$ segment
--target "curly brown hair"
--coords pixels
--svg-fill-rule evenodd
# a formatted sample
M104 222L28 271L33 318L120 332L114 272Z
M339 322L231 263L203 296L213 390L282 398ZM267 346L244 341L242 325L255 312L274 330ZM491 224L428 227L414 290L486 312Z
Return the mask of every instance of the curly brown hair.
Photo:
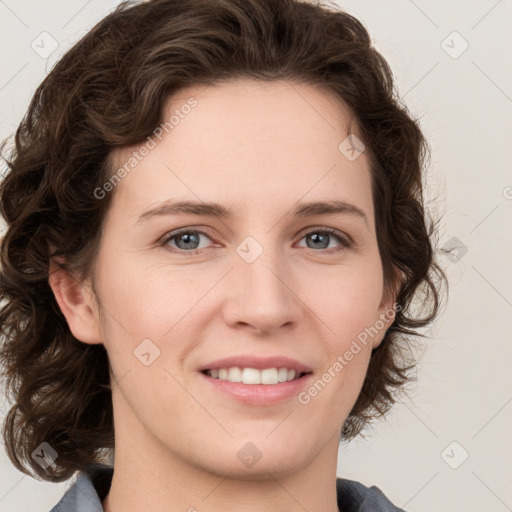
M114 173L108 158L113 149L143 142L161 122L165 100L178 91L195 84L212 85L229 79L252 78L266 82L282 79L324 87L347 105L360 131L370 162L378 243L386 287L392 286L396 273L401 275L396 297L400 307L380 346L373 350L364 386L341 432L346 441L359 434L371 419L387 412L396 399L395 392L408 381L415 362L405 355L412 339L437 316L442 302L441 284L447 280L434 258L437 227L424 205L422 176L429 147L416 120L412 117L394 89L392 72L384 58L373 48L368 32L360 21L338 9L298 0L152 0L145 2L124 2L94 27L63 56L39 86L18 129L7 161L8 169L0 188L1 213L8 225L1 244L0 310L0 360L11 406L2 428L7 452L14 465L24 473L50 481L65 481L77 471L104 460L114 449L113 415L109 363L104 346L81 343L73 336L48 284L50 259L62 258L61 268L85 278L90 275L98 250L102 225L114 192L99 201L94 192ZM44 441L59 453L58 466L43 469L30 455ZM419 296L423 306L418 309L411 304Z

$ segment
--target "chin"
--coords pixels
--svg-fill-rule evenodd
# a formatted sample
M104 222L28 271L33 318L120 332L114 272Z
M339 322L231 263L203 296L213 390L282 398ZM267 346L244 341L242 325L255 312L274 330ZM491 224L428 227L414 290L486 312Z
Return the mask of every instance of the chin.
M232 442L227 447L218 447L216 451L218 455L215 459L203 460L203 468L210 472L221 475L227 475L234 480L264 480L287 476L295 473L308 466L314 459L317 452L310 456L307 450L295 443L286 447L282 444L271 442L263 440Z

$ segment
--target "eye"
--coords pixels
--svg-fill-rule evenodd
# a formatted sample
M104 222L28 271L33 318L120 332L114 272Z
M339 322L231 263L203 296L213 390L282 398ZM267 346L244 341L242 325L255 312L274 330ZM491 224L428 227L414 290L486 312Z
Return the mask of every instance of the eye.
M352 240L347 236L343 235L335 229L329 228L314 228L306 233L301 240L304 239L311 241L313 248L321 249L325 253L329 254L341 251L352 246ZM325 249L329 247L329 242L333 239L337 240L342 247L326 250Z
M172 252L179 253L197 254L200 250L206 248L200 246L202 236L212 241L212 236L207 232L190 228L185 228L178 231L171 232L160 241L160 245ZM353 243L350 237L346 236L334 229L325 227L323 228L314 228L305 233L301 239L306 239L310 241L312 245L308 245L308 248L319 249L324 253L331 254L352 247ZM329 249L331 239L338 241L339 247Z
M161 245L168 247L170 242L175 241L177 248L176 252L183 251L191 254L195 254L204 247L199 247L200 240L201 236L211 239L209 235L202 231L194 230L188 228L179 231L171 233L161 241ZM170 246L170 250L176 250L176 247Z

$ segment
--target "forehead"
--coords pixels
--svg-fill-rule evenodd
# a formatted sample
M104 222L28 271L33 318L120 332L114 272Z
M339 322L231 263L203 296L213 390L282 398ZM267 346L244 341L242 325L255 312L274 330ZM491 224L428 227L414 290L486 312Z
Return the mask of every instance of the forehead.
M236 80L209 86L197 85L180 91L164 103L160 137L152 137L155 144L116 187L114 201L133 211L172 197L212 200L237 208L251 204L257 209L265 205L276 207L276 199L291 205L300 199L316 199L327 194L331 198L358 200L371 216L370 178L367 157L363 152L355 161L350 161L339 148L350 132L358 135L356 122L351 122L350 111L332 93L314 86L283 81L267 82L252 80ZM116 149L111 156L114 169L121 167L143 144L127 148Z
M316 86L284 80L264 81L245 79L238 79L207 86L197 85L183 90L168 99L164 104L164 122L172 118L175 125L172 130L177 130L180 124L185 124L192 130L196 128L205 129L207 124L211 131L205 141L217 142L220 137L224 146L247 148L253 139L255 143L266 141L266 148L270 147L270 142L274 142L274 146L294 143L301 146L308 140L309 146L322 143L328 133L336 138L350 130L359 136L357 123L353 122L350 110L346 104L325 87ZM192 97L197 104L192 110L187 107Z

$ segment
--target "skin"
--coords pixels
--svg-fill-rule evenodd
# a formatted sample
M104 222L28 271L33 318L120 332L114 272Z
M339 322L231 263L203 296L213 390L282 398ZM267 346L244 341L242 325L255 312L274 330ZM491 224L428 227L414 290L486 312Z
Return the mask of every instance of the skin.
M355 338L393 308L394 298L386 293L376 236L368 156L364 152L352 162L337 147L347 136L348 110L317 87L283 81L268 83L240 79L209 87L190 87L165 103L165 118L193 96L198 103L116 187L111 208L106 218L93 280L81 282L54 267L50 283L74 336L85 343L104 343L112 368L116 453L115 468L111 491L103 503L106 512L189 510L208 511L337 511L335 481L340 430L360 392L373 348L378 346L392 318L308 404L300 404L296 395L269 406L252 406L225 396L205 384L198 374L198 367L215 359L242 354L292 357L311 367L316 381L348 349ZM137 223L140 214L169 199L214 201L234 210L234 218L222 219L187 214L160 216ZM289 213L298 201L341 200L361 208L368 221L351 213L295 218ZM159 240L181 227L208 232L200 236L200 245L180 244L178 238L159 246ZM306 236L309 230L318 234L327 226L354 239L351 248L331 236L324 246ZM147 367L133 353L143 340L150 338L161 354ZM250 264L235 251L247 236L254 238L264 251ZM250 441L261 453L260 461L248 468L236 455ZM111 155L115 170L140 146L115 150Z

